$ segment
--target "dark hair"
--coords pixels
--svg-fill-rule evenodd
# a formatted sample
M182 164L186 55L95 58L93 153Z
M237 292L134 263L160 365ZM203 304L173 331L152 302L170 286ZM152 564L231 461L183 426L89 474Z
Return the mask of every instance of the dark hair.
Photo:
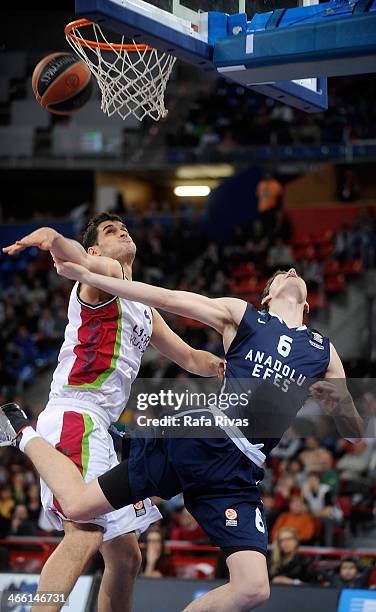
M261 296L261 301L266 297L269 295L270 288L272 283L276 277L282 274L286 274L286 271L282 270L277 270L268 280L265 286ZM267 304L261 304L261 306L260 310L269 311L269 305Z
M321 483L321 474L319 472L315 471L310 471L307 476L309 477L313 476L317 478Z
M107 221L118 221L123 222L123 219L119 215L112 213L103 212L98 214L91 219L90 219L82 233L82 244L86 252L90 246L97 244L98 233L97 231L98 227L102 222Z
M340 560L339 567L340 569L344 562L345 563L350 563L354 564L358 572L359 571L360 571L359 563L357 559L353 557L349 556L348 557L344 557Z

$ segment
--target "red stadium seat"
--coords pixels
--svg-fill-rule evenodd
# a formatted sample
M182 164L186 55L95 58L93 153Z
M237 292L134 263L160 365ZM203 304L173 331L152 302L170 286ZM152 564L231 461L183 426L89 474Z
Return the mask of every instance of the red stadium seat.
M341 270L340 262L337 260L333 259L326 262L323 267L323 271L325 275L330 275L339 273Z
M309 301L310 312L313 312L326 307L326 299L324 294L320 291L313 291L309 293L308 303Z
M325 280L325 288L326 292L331 293L341 293L344 289L346 284L344 275L341 273L336 274L332 274L328 276Z
M325 232L321 234L315 235L312 237L312 243L316 245L316 246L327 245L331 243L333 239L333 234L332 230L326 230Z
M258 272L257 268L253 262L244 262L234 268L231 272L231 277L234 279L238 279L240 280L248 278L252 276L257 276Z
M298 261L302 259L306 259L310 261L312 261L316 259L316 250L314 246L310 245L306 246L301 246L297 247L294 251L294 255L296 260Z
M343 274L350 277L359 275L362 272L363 268L362 260L361 259L357 259L355 260L349 260L344 263L342 269Z
M309 234L302 234L300 235L295 237L292 241L292 246L297 247L310 246L312 243L312 236Z
M332 255L334 249L332 244L323 244L318 248L317 255L318 259L321 261Z
M350 517L351 516L352 508L352 501L350 497L346 496L340 496L337 498L337 502L343 513L345 519Z

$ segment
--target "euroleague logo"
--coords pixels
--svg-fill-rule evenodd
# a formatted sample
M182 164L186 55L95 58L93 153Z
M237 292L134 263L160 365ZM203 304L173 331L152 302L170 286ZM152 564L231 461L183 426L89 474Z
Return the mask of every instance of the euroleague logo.
M143 501L139 501L133 504L133 505L135 512L137 518L146 514L146 509Z
M237 526L238 522L237 520L238 516L237 512L235 509L229 508L225 510L225 511L226 526Z

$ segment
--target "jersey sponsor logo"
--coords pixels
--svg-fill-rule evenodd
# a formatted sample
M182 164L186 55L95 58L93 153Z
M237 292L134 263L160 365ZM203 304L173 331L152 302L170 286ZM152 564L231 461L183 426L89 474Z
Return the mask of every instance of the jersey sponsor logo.
M258 319L258 323L262 324L266 324L266 321L261 320L263 319L258 318L257 321Z
M141 353L144 353L150 341L151 337L150 333L142 327L140 328L136 323L133 327L133 334L131 335L130 342L132 346L140 350Z
M321 344L323 343L323 336L317 332L312 332L312 336L314 341Z
M140 517L146 514L146 509L143 501L139 501L133 504L133 506L135 511L136 517Z
M324 346L323 346L319 344L318 344L312 340L309 340L309 343L314 347L321 350L324 350Z
M265 525L264 525L260 509L258 508L256 508L255 515L255 525L258 531L262 533L265 533Z
M295 384L301 388L306 380L306 376L298 372L287 364L271 355L259 350L251 349L245 357L245 360L251 362L251 378L269 379L273 384L284 392L288 392L290 385ZM286 352L290 350L291 344L287 342L287 336L282 336L280 342L280 352Z
M237 512L235 509L229 508L225 510L226 527L227 526L228 527L237 526L238 522L237 520L238 516Z

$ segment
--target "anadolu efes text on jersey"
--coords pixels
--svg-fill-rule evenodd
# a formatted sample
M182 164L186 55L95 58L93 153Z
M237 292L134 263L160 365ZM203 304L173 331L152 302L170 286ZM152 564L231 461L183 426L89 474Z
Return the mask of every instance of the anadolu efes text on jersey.
M226 355L225 392L247 392L249 397L248 407L225 411L231 412L231 416L241 417L248 416L252 425L246 433L247 439L251 436L253 443L261 438L279 438L291 423L308 396L309 388L314 381L323 377L328 367L330 358L330 344L329 339L303 325L296 328L289 328L280 317L272 313L258 311L249 303L235 337ZM276 442L270 441L269 445L274 446Z
M66 328L64 342L60 351L51 386L50 400L65 398L92 402L101 407L107 414L109 423L118 419L127 402L132 384L138 373L143 354L149 343L152 333L152 312L149 306L112 296L107 302L94 306L87 304L79 298L77 283L71 293L68 311L68 324Z

